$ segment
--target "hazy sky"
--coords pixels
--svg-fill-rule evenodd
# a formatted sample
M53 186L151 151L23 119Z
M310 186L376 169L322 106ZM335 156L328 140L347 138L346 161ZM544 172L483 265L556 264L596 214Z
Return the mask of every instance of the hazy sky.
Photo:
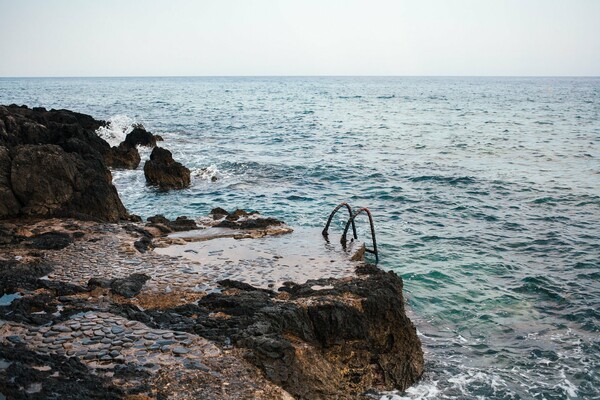
M0 76L76 76L273 75L600 75L600 0L212 0L0 0Z

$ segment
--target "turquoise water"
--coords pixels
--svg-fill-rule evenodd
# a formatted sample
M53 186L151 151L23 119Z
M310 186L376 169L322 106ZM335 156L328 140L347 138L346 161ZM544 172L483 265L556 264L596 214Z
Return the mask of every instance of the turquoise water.
M114 171L114 181L128 210L146 217L154 214L199 216L214 207L254 209L286 220L291 226L322 226L330 210L341 201L371 208L376 223L382 267L398 272L404 279L409 310L423 341L427 367L422 382L404 394L388 394L394 398L465 399L600 398L600 78L107 78L65 79L0 79L0 104L14 103L76 110L126 126L133 119L164 138L175 157L194 171L193 187L180 192L160 193L145 186L142 171ZM360 238L368 238L366 219L360 221Z

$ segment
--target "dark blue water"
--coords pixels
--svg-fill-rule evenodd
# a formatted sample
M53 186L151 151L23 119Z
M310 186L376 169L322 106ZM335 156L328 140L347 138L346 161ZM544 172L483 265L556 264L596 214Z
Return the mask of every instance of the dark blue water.
M214 207L255 209L285 219L291 226L321 226L330 210L340 201L371 208L376 222L382 267L396 271L404 278L409 310L424 343L427 370L421 383L406 393L388 395L395 398L464 399L531 399L600 398L600 78L131 78L91 79L0 79L0 102L73 109L103 119L114 117L114 127L136 121L162 136L176 158L195 171L192 189L161 194L145 186L142 171L114 172L114 180L129 211L145 216L156 214L199 216ZM368 239L365 220L361 222L361 237Z

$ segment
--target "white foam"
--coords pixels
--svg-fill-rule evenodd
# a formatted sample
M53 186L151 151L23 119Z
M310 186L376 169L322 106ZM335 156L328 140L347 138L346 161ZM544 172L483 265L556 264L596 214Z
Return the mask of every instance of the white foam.
M437 386L437 381L429 381L425 382L422 382L415 386L410 387L402 394L391 392L385 394L379 399L382 400L430 400L439 398L441 393Z
M125 115L117 115L110 117L107 121L107 126L99 128L95 133L108 142L112 146L116 146L124 140L127 134L133 130L133 125L137 122L133 119Z
M209 181L217 180L223 178L221 173L215 164L213 164L205 168L197 168L192 171L192 175L197 178L202 180Z

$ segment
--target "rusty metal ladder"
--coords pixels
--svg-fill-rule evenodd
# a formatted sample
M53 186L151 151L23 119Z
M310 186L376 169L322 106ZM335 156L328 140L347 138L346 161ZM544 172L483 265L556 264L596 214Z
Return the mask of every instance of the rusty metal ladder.
M369 209L365 207L359 209L354 213L352 213L352 208L348 203L342 202L332 211L322 232L322 234L328 241L328 230L334 216L340 208L345 207L348 211L349 217L340 240L343 248L346 249L347 241L347 235L350 225L352 225L354 239L358 239L355 222L356 217L362 213L366 213L369 219L370 226L373 245L373 249L369 249L365 247L365 251L375 255L376 264L379 260L375 231L372 215Z

